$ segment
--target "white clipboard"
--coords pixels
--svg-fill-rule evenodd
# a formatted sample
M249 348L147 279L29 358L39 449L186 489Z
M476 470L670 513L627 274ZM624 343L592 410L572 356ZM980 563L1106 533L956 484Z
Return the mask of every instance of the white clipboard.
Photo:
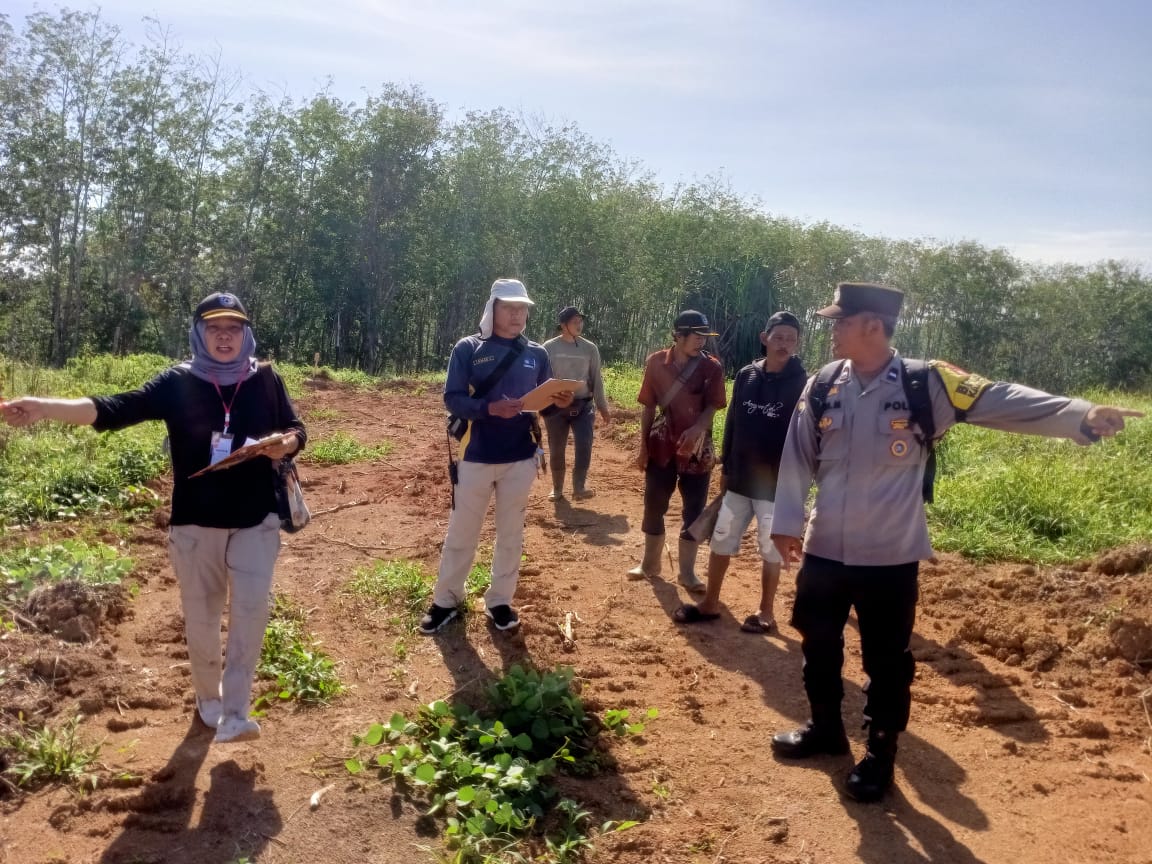
M539 411L552 404L552 396L561 392L570 391L574 392L584 385L583 381L567 379L559 379L551 378L544 382L522 397L524 411Z

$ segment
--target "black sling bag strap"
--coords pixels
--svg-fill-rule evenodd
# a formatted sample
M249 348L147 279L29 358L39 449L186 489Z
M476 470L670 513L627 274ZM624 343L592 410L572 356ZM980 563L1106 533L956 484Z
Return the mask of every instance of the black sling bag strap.
M474 386L471 394L472 398L483 398L504 376L528 344L522 334L501 360L491 374ZM458 482L458 470L456 461L452 454L452 440L454 436L459 440L463 438L469 421L450 414L447 419L446 434L448 445L449 474L451 483L451 509L454 509L455 503L454 489ZM455 436L455 431L458 427L459 435Z
M483 398L500 381L511 366L523 351L526 346L526 341L521 335L516 341L490 375L473 388L472 398Z

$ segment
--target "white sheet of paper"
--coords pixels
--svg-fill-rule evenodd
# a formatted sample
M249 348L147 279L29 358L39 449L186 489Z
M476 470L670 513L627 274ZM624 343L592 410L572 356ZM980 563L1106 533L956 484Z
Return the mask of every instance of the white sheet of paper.
M539 411L551 404L553 395L566 391L574 391L580 388L584 382L576 380L551 378L544 382L522 397L523 403L523 410L530 411Z

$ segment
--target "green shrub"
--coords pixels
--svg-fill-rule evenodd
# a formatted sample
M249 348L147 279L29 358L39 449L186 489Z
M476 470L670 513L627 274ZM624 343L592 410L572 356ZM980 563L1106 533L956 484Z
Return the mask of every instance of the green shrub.
M358 774L374 763L382 776L428 799L428 814L444 817L446 844L455 853L451 860L464 864L520 860L572 862L592 846L584 824L591 818L576 802L561 798L553 778L558 771L597 764L595 755L596 725L586 713L581 699L571 689L573 671L569 667L543 673L516 665L487 688L487 707L481 712L439 700L420 708L414 721L396 712L386 724L373 724L363 736L354 737L354 745L377 751L374 759L350 758L345 762L348 772ZM548 814L558 817L559 830L545 836L542 849L538 836ZM637 823L604 823L600 832L623 830ZM536 850L523 856L515 849L525 842Z

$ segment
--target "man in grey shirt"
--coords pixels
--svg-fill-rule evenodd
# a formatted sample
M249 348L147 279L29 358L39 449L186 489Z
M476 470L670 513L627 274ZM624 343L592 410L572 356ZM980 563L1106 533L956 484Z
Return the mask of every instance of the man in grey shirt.
M904 294L895 288L865 283L840 283L833 304L816 313L832 320L832 349L837 360L810 379L792 417L782 457L776 493L773 539L785 565L802 556L791 623L802 633L803 679L813 715L804 728L775 735L772 750L786 759L848 752L849 746L841 718L843 631L851 607L856 608L864 668L868 678L865 718L869 731L867 753L848 776L847 793L858 801L879 801L892 782L897 738L909 720L914 662L909 646L918 598L918 561L932 557L924 507L924 474L932 445L923 431L937 438L958 421L1002 430L1068 438L1085 445L1124 429L1125 419L1142 413L1053 395L1011 383L993 382L937 360L924 367L900 358L890 344ZM918 380L926 387L919 412L904 378ZM805 503L814 478L818 489L804 538Z
M542 414L547 428L553 487L548 500L557 501L562 499L566 468L565 454L570 429L574 439L573 496L576 501L592 498L595 493L586 486L592 451L594 419L593 402L605 423L610 420L610 412L604 391L599 352L596 345L582 337L584 317L576 307L568 306L558 314L559 335L543 344L548 353L554 377L585 382L577 391L571 406L564 409L546 409Z

